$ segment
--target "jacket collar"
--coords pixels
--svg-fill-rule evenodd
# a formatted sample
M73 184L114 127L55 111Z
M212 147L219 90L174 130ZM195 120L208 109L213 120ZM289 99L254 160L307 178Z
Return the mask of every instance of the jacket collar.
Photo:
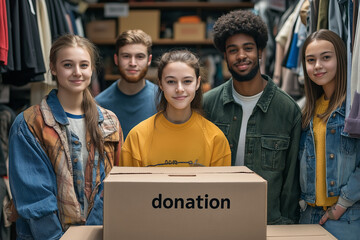
M44 101L41 105L43 106L41 108L43 112L44 118L45 121L48 125L53 126L55 125L55 121L62 125L68 125L69 123L67 116L57 96L57 89L53 89L48 95L46 98L46 102L48 106L44 106ZM99 112L99 117L98 122L100 123L104 121L104 117L101 111L97 105L98 114ZM51 111L47 114L45 113L47 113L46 109L48 109Z
M346 101L344 101L341 106L331 113L330 117L331 119L331 117L334 113L338 113L339 114L343 117L345 118L345 111L346 105ZM308 126L307 126L303 129L301 130L306 131L310 129L310 128L313 129L313 123L314 117L312 117ZM346 135L348 135L347 133Z
M262 75L263 78L268 82L257 104L257 105L263 112L267 112L268 109L272 99L275 93L275 91L277 87L270 77L266 75ZM225 91L223 91L223 97L222 95L223 101L223 105L225 105L231 102L235 102L232 92L233 79L232 78L225 83Z
M345 112L346 102L344 101L341 106L341 107L338 108L334 111L336 112L343 116L344 118L345 116Z

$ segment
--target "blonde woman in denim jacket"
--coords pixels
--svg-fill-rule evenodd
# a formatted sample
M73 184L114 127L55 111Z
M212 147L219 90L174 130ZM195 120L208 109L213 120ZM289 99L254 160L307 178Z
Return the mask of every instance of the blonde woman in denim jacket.
M303 129L301 137L299 154L300 168L301 197L300 204L301 209L300 224L320 224L337 238L346 240L359 239L360 233L360 139L352 138L344 132L346 85L346 48L342 39L332 31L322 29L310 35L304 43L302 51L302 61L304 70L306 102L303 112L302 125Z
M72 225L103 225L103 181L113 166L117 164L123 139L120 124L114 113L101 107L97 106L88 88L90 84L95 65L97 53L95 46L85 38L69 34L60 37L53 43L50 53L50 66L51 72L57 83L57 89L53 89L39 104L29 108L17 116L15 121L11 128L9 144L9 177L14 204L18 214L16 223L17 239L60 239L64 232Z

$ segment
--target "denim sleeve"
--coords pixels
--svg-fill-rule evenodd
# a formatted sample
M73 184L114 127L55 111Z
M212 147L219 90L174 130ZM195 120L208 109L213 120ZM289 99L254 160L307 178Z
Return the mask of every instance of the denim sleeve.
M300 195L299 170L300 171L299 167L298 156L299 146L301 131L301 115L295 119L295 124L292 130L290 144L287 154L286 164L285 168L283 172L283 186L281 194L281 214L284 219L282 224L297 223L299 216L299 208L298 204Z
M9 138L9 177L12 194L16 208L20 216L28 223L32 235L37 239L56 239L62 234L62 230L60 222L56 212L58 210L57 205L56 192L57 194L56 177L51 162L37 140L30 131L21 113L19 114L11 128ZM37 238L34 236L41 236L41 238Z
M342 187L341 190L340 196L338 202L341 205L345 207L350 207L358 201L360 201L360 141L359 139L353 140L357 143L355 148L356 150L356 165L354 170L351 174L347 182L347 184Z
M57 214L55 212L45 216L44 216L38 219L31 219L27 220L28 223L32 233L34 239L55 240L56 238L56 240L60 239L63 233L61 229L61 225L58 218Z

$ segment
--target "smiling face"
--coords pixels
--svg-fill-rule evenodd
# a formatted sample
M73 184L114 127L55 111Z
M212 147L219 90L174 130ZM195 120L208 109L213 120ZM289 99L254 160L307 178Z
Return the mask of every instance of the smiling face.
M250 35L244 34L236 34L230 37L226 40L226 44L225 57L229 70L235 80L242 82L247 81L254 79L257 74L260 74L259 69L259 56L261 55L261 51L257 49L255 41Z
M337 60L335 50L333 45L331 42L324 40L315 40L308 45L305 52L305 59L306 71L310 79L316 84L323 87L325 93L329 98L335 90L335 77L337 70Z
M195 97L196 91L199 87L200 83L200 77L198 78L196 77L195 70L184 62L173 62L167 64L164 68L162 74L160 84L160 88L164 93L165 98L168 102L166 110L167 115L171 118L172 113L173 115L181 114L186 115L191 114L191 103Z
M114 57L115 64L117 65L120 72L121 78L130 83L135 83L143 80L146 74L151 61L152 56L148 54L147 47L142 44L129 44L120 48L118 54L115 54Z
M68 47L60 49L57 53L56 58L56 64L51 66L51 73L56 77L58 84L58 91L65 93L81 93L90 85L93 67L91 63L91 58L89 52L83 48L79 47Z

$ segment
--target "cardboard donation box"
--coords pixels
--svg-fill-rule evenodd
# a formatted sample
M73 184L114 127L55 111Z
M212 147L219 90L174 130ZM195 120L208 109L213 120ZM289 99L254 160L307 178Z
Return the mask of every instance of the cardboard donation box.
M137 239L157 240L162 239L181 240L186 239L213 240L224 239L228 240L237 239L266 239L267 201L267 181L245 167L164 167L160 168L124 167L114 167L104 182L104 233L103 238L107 240L120 239Z
M119 34L124 31L126 30L135 29L140 29L144 31L146 33L151 36L153 42L154 41L159 39L160 31L160 10L130 10L128 16L126 17L120 17L119 20Z
M114 20L103 20L101 21L95 21L89 22L86 26L86 34L88 38L92 41L111 40L113 40L115 44L116 32L116 21Z
M267 240L309 240L309 239L314 240L336 240L336 238L321 226L317 224L296 224L294 225L271 225L267 226Z
M204 22L194 23L183 23L175 22L174 25L174 39L176 40L191 41L200 41L205 40L205 24Z

